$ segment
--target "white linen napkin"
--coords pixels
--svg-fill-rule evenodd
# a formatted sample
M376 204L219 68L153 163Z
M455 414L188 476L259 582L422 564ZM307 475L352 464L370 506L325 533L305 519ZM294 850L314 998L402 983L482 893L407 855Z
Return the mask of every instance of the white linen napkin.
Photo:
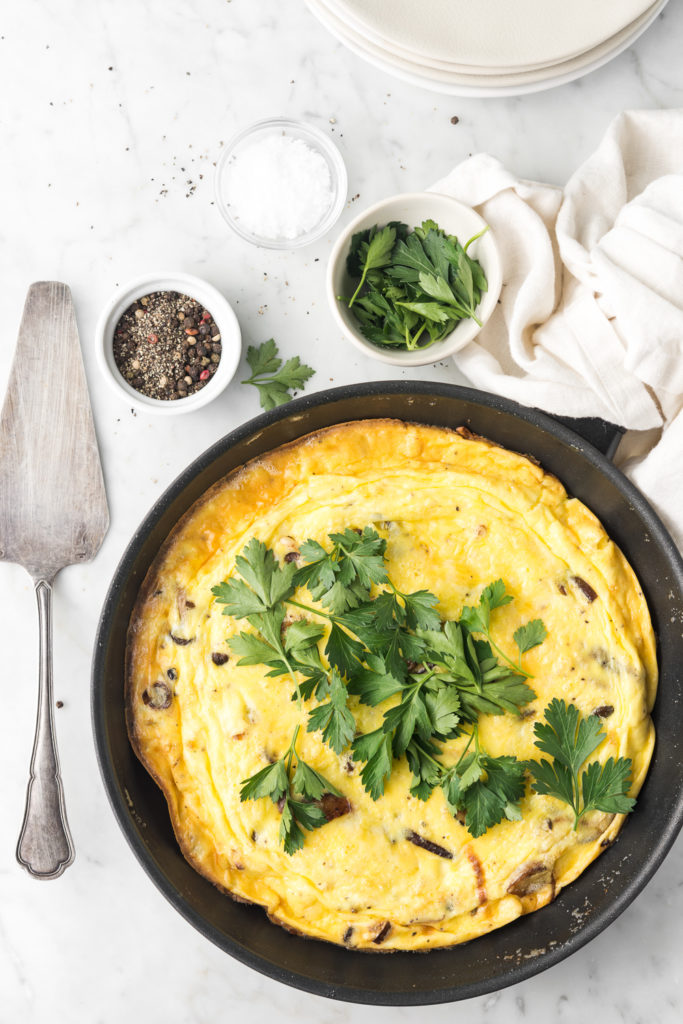
M459 367L475 386L548 411L571 416L600 416L630 429L617 454L617 463L650 500L683 550L683 215L683 110L625 112L612 122L599 148L572 176L564 189L516 178L492 157L481 153L464 161L431 189L451 195L476 208L490 225L502 255L504 284L498 308L479 335L454 356Z

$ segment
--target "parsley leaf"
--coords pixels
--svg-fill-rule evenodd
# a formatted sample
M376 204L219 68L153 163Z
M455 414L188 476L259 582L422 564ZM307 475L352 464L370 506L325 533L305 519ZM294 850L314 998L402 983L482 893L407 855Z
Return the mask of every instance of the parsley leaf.
M474 753L468 754L444 776L442 785L448 806L454 814L464 813L466 826L471 835L476 838L504 819L517 820L522 816L518 805L525 793L525 764L509 754L495 757L479 750L475 726L474 736L477 747Z
M259 635L242 631L238 636L232 637L228 640L229 647L240 659L237 664L243 666L262 664L271 667L272 671L266 675L273 676L287 674L290 670L284 655L282 645L274 646Z
M403 683L388 671L384 659L378 655L367 654L365 658L365 667L359 667L350 677L348 684L348 692L358 696L363 704L374 707L398 693L403 689Z
M295 792L312 801L318 800L326 793L331 793L335 795L341 795L339 791L322 775L301 759L297 760L297 765L292 784Z
M391 736L387 734L381 728L365 734L352 741L352 754L354 761L365 762L364 766L361 771L361 779L366 790L374 801L383 796L385 780L390 775L392 768Z
M599 761L590 762L579 778L579 769L607 736L597 715L581 718L577 706L554 698L546 708L544 713L545 723L535 723L535 745L553 758L552 763L546 760L526 762L526 768L534 777L534 792L553 796L568 804L574 812L576 829L582 816L590 810L597 810L609 813L628 813L635 805L635 800L627 795L631 777L631 759L609 757L603 766Z
M291 401L290 390L302 388L305 383L315 372L309 365L302 364L298 356L292 357L282 365L275 341L271 338L258 347L249 346L247 353L247 361L252 371L252 375L241 383L250 384L258 389L261 408L268 410Z
M440 618L435 609L438 604L438 598L426 589L408 594L400 594L405 606L405 623L410 630L422 629L429 630L438 628L440 624Z
M330 665L337 669L342 675L350 676L357 669L364 654L364 648L362 644L343 629L338 624L333 622L325 649Z
M601 720L596 716L581 718L578 708L573 704L566 705L565 701L554 698L546 708L544 713L545 723L536 723L533 730L536 736L535 745L542 751L550 755L575 774L583 763L603 741L606 735L602 728Z
M287 652L296 655L302 655L304 651L317 646L318 641L324 637L325 630L323 625L316 623L312 623L304 619L292 621L287 627L284 634L284 645Z
M323 739L339 755L351 742L355 733L355 720L346 703L347 691L342 679L337 671L333 670L331 677L329 701L314 708L309 714L307 730L311 732L321 730Z
M443 684L437 688L435 693L430 692L426 694L425 701L431 721L433 733L441 739L445 739L457 734L457 729L460 719L461 703L458 691L455 687Z
M273 553L262 541L252 538L242 552L236 559L235 563L242 580L232 578L212 588L212 593L216 596L217 602L224 605L223 614L235 617L247 617L253 614L269 610L294 592L295 584L296 567L293 562L280 567Z
M304 834L299 826L307 830L314 830L327 824L327 819L321 807L315 803L299 801L287 795L283 806L281 822L279 832L279 837L287 854L292 855L304 846Z
M627 758L614 759L610 757L603 766L597 761L589 764L583 774L582 779L583 812L594 809L609 813L629 813L635 805L635 800L627 796L630 780L632 765L631 759Z
M404 754L415 733L423 739L428 740L432 730L432 725L421 688L420 682L414 682L404 689L400 703L389 710L385 713L382 727L385 732L392 734L392 750L395 758L399 758Z
M243 781L241 785L240 796L241 801L270 797L275 804L284 797L288 788L289 782L285 758L267 766L249 778Z
M281 821L278 836L286 853L291 856L304 846L304 836L296 821L293 806L294 802L291 798L287 797L283 804L281 815Z
M510 603L513 599L511 595L506 594L505 585L501 578L484 588L477 607L464 607L460 617L460 622L467 626L470 630L483 633L488 636L490 624L490 615L492 610Z
M251 369L254 376L276 373L283 361L278 357L278 349L273 337L263 343L257 348L253 346L248 346L247 357L247 361Z
M519 650L520 655L541 644L545 639L547 635L547 630L541 619L535 619L524 625L519 627L513 634L513 638Z
M301 546L300 551L307 564L298 569L295 576L297 586L307 586L312 597L338 615L357 606L369 598L371 585L387 582L387 575L383 556L387 544L371 527L367 527L359 533L352 529L330 535L332 549L329 553L316 541L306 541Z
M475 723L480 714L502 715L505 711L518 715L520 708L536 698L535 692L526 684L524 676L517 671L500 664L494 656L489 642L475 640L461 620L459 624L450 620L444 624L443 631L423 631L419 634L427 647L425 659L443 669L442 678L452 682L457 689L463 719ZM494 600L499 600L501 596L499 592L492 591Z
M428 750L428 745L413 740L406 749L406 757L413 776L410 791L412 795L423 801L427 800L436 786L440 784L443 774L443 768L435 759L433 755L439 751L431 743Z
M380 230L375 226L367 231L353 235L351 251L347 260L347 268L351 274L359 269L360 275L360 281L352 297L349 301L349 307L352 306L364 284L369 271L383 267L389 263L396 238L396 228L389 225Z

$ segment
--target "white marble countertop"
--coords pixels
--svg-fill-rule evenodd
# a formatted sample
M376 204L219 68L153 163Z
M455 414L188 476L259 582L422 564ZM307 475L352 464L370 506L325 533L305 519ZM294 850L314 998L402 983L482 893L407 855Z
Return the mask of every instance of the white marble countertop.
M109 809L97 767L90 724L88 674L97 617L110 577L129 537L156 497L189 461L217 438L259 411L256 394L236 384L208 409L173 421L135 415L104 386L94 361L93 334L98 312L116 284L150 269L175 268L206 277L235 304L246 344L275 337L284 355L300 354L317 369L309 389L403 374L366 359L343 342L334 328L323 297L324 264L335 234L303 252L278 253L256 250L229 233L212 202L212 170L224 140L253 119L279 113L307 119L333 134L348 164L351 200L344 216L392 192L422 189L472 152L488 150L524 176L561 184L596 145L611 118L624 108L683 106L683 3L674 0L646 35L612 64L571 85L518 99L460 100L406 86L363 63L327 34L300 3L271 0L94 0L4 0L0 22L0 194L2 200L0 385L4 388L26 288L32 280L52 278L69 282L74 295L108 489L113 524L94 563L65 570L56 583L55 638L56 717L65 788L77 859L60 880L39 885L14 862L35 714L37 643L34 597L28 577L17 566L0 565L3 658L0 779L0 1022L196 1024L226 1020L325 1022L452 1021L577 1021L598 1011L603 1024L680 1021L683 1004L680 951L683 938L683 840L679 842L646 890L612 927L570 959L524 984L456 1006L385 1010L338 1003L296 992L260 976L219 951L183 921L150 883L128 848ZM426 367L409 376L463 382L453 364Z

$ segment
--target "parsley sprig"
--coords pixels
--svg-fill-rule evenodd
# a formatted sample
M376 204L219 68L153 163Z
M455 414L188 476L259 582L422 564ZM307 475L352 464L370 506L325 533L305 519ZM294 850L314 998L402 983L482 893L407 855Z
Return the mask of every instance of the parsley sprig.
M241 800L269 798L280 808L281 818L279 838L286 853L292 855L305 844L302 828L311 831L324 825L328 820L319 802L326 792L340 797L339 791L321 774L299 757L295 750L300 727L297 725L288 749L281 758L265 767L243 782L240 793ZM297 766L292 774L294 761Z
M286 403L292 399L291 390L301 389L306 382L315 372L310 366L303 364L298 356L292 357L283 364L275 341L271 338L257 347L249 346L247 352L247 361L252 371L251 376L241 382L257 387L259 393L260 405L265 411Z
M477 607L468 606L463 609L460 620L470 631L484 634L490 644L505 661L512 665L521 675L529 675L521 667L521 655L536 646L542 643L547 635L547 631L542 621L537 619L519 627L512 636L519 651L519 660L516 664L492 639L490 631L490 616L492 611L508 604L513 600L512 596L506 593L504 582L500 579L484 588Z
M629 758L610 758L603 764L596 760L589 763L580 776L580 768L607 737L600 719L594 715L581 718L576 705L554 698L544 711L545 723L535 723L536 746L554 760L527 761L525 767L534 777L533 788L535 792L553 796L568 804L574 812L574 829L587 811L596 810L608 813L629 813L635 805L635 800L627 795L630 783L632 763Z
M468 741L457 763L442 776L440 781L448 806L454 814L464 814L466 827L474 837L478 837L503 819L517 820L521 818L520 802L525 792L524 764L511 755L493 757L480 749L477 725L474 725ZM474 752L468 749L474 739Z

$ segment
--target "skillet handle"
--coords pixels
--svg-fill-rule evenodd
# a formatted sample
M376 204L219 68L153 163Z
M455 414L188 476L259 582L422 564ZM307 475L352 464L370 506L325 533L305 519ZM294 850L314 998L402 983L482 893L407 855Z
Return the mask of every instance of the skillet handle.
M595 447L611 461L615 454L625 430L625 428L596 417L568 417L551 414L554 419L571 429Z

